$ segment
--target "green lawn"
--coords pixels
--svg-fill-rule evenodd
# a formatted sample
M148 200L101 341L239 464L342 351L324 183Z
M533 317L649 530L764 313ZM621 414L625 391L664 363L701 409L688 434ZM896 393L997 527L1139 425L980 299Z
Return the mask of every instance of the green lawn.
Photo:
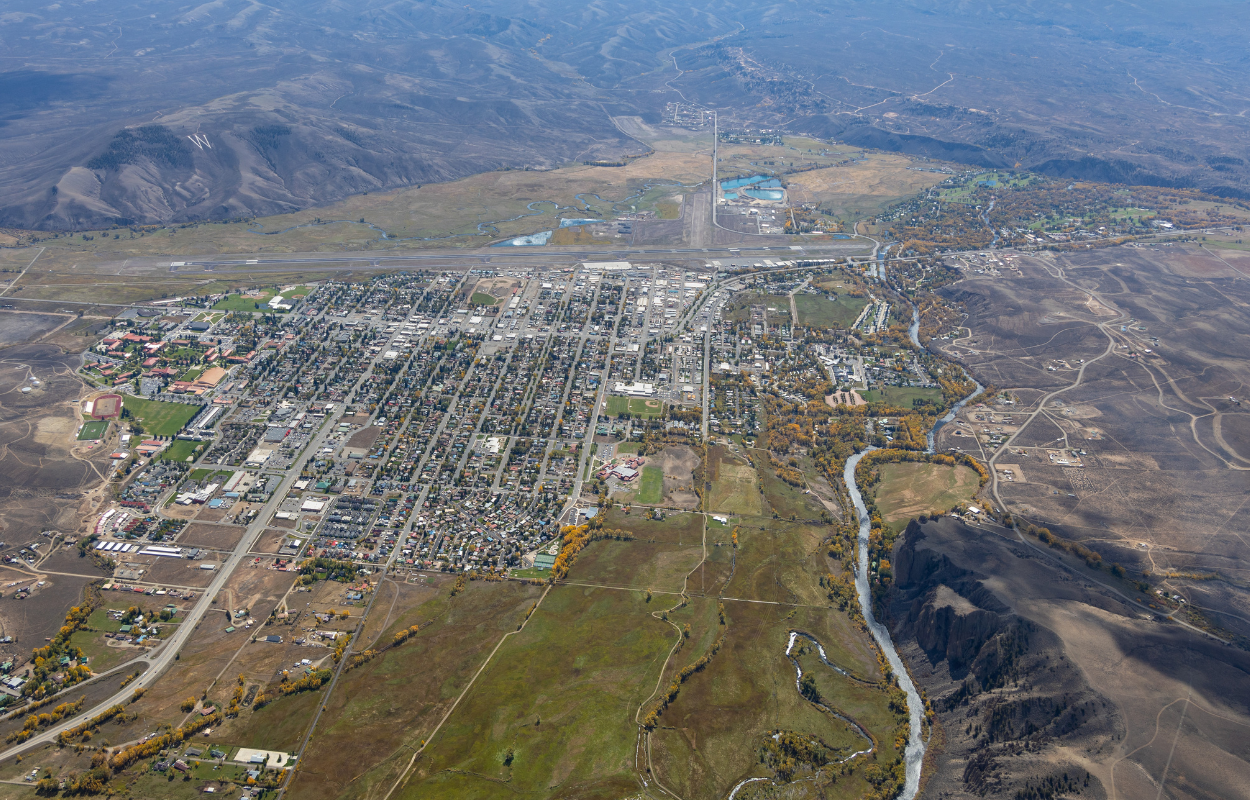
M801 293L795 296L795 302L799 324L817 327L848 328L852 325L867 303L865 299L843 295L834 300L821 295Z
M906 409L912 408L913 401L918 399L939 401L942 397L941 390L936 388L906 387L898 387L888 386L881 389L875 389L861 393L865 400L870 403L883 401L893 406Z
M199 410L199 406L191 404L169 403L128 396L123 397L123 407L130 412L131 417L140 422L141 426L147 434L159 436L172 436L178 433Z
M76 438L81 441L95 441L103 438L107 430L108 424L108 420L99 420L86 422Z
M638 493L635 499L640 503L654 505L661 503L663 499L663 470L657 466L643 466Z
M187 370L179 379L179 380L188 382L196 380L204 371L204 367L195 367Z
M660 417L663 413L663 403L659 400L650 400L642 398L633 398L611 395L607 399L607 413L611 416L617 416L623 413L628 413L637 417Z
M227 311L256 313L268 310L267 303L275 294L267 290L260 293L260 298L245 298L239 294L233 294L226 297L214 304L213 309Z
M188 457L194 456L196 450L202 443L186 440L176 440L158 456L158 460L182 462L186 462Z
M638 453L641 447L641 442L621 442L616 445L615 449L615 453L619 455L634 454Z
M498 301L498 299L488 294L481 292L474 292L470 298L470 302L475 305L486 306L490 306L495 305Z

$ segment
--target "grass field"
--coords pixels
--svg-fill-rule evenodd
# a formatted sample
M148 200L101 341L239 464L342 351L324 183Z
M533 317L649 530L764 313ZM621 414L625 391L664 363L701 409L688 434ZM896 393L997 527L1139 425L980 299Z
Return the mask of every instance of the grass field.
M180 440L175 441L158 456L158 460L185 462L187 458L194 455L201 443L188 440Z
M979 488L979 475L967 466L951 466L935 464L902 462L879 466L881 479L876 488L875 501L885 523L894 530L900 530L911 519L921 514L944 512L958 504L969 501L974 498Z
M831 661L854 674L874 679L879 675L865 637L851 629L844 616L817 609L788 609L750 603L726 601L725 644L706 669L686 682L652 737L652 757L659 779L680 797L696 800L722 800L737 781L750 776L772 777L757 757L767 736L778 730L814 736L842 758L866 746L864 740L846 723L817 709L796 691L794 668L784 656L789 628L812 632L825 646ZM897 721L881 688L841 676L814 659L799 657L805 671L815 675L824 701L867 728L884 748L879 757L893 756L892 733ZM862 756L851 763L853 773L838 775L835 797L861 797L871 791L862 774L870 760ZM751 797L821 797L825 793L778 793L761 783L763 790ZM700 652L694 648L678 656L682 664L693 661Z
M881 389L875 389L860 393L864 399L870 403L883 401L893 406L907 409L912 408L913 400L941 400L942 394L940 389L934 388L888 386Z
M663 401L610 395L607 399L607 413L611 416L617 416L624 413L629 413L636 417L660 417L663 413Z
M267 302L273 297L274 293L266 290L259 293L259 297L253 298L244 296L240 294L233 294L224 298L213 305L214 309L226 311L257 313L268 310Z
M659 466L643 466L642 474L639 479L639 488L635 500L640 503L651 505L657 505L663 501L663 471Z
M551 796L554 787L564 787L561 796L590 798L624 797L638 792L633 762L637 730L634 714L653 689L666 654L676 636L671 626L651 616L656 604L646 602L642 593L559 585L551 590L521 633L506 640L460 705L456 708L415 766L414 774L395 798L503 798Z
M794 296L799 324L816 327L849 328L854 322L867 303L865 299L841 295L836 301L824 296L802 293Z
M470 302L475 305L488 306L495 305L498 301L498 299L488 294L481 292L474 292L470 298Z
M108 428L108 420L98 420L85 422L76 439L82 441L95 441L103 438Z
M128 396L124 396L123 406L148 434L158 436L172 436L178 433L199 410L199 406L191 404L169 403Z
M764 512L764 501L759 491L756 471L749 465L734 458L723 447L711 447L708 456L712 487L707 499L707 509L711 512L724 512L749 516L761 516Z
M635 454L639 452L641 446L641 442L620 442L615 447L615 453L619 455L631 454Z
M778 478L768 463L768 456L766 452L756 451L757 474L763 487L765 501L775 514L784 519L796 518L806 520L820 519L825 509L813 495L805 493L806 489L793 487Z
M450 597L451 579L439 575L432 586L402 586L398 597L383 594L390 622L376 638L380 642L389 641L397 630L419 623L420 631L412 639L355 669L344 671L339 687L331 697L305 759L316 768L298 771L292 796L317 800L384 796L408 762L413 749L425 739L505 633L515 630L543 589L514 582L472 582L456 597ZM361 648L372 643L374 633L363 634Z

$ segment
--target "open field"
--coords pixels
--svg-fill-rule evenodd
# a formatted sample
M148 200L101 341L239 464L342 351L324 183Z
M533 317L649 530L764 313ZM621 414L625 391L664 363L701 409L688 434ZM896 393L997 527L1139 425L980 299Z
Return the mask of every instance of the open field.
M397 796L405 798L472 797L514 797L516 792L546 792L553 784L571 787L579 797L611 797L634 791L637 787L633 759L637 728L634 714L653 688L665 655L676 635L670 625L651 616L652 606L638 593L567 586L553 588L523 630L504 645L416 764L413 776ZM587 647L585 643L597 640L606 646Z
M770 319L780 318L788 322L790 317L789 297L785 295L772 295L751 291L734 294L725 305L723 311L723 315L726 320L737 322L749 322L751 318L751 307L755 305L763 306Z
M128 396L124 397L124 408L129 411L132 418L140 424L146 433L157 436L172 436L178 433L200 409L199 405L178 403L170 403Z
M884 386L886 387L862 392L861 396L868 402L885 402L895 407L910 409L914 400L940 400L942 396L941 390L936 388Z
M798 314L798 324L819 327L849 328L855 321L868 301L862 298L840 295L835 301L825 296L805 293L798 293L794 298L796 310Z
M689 680L662 717L661 725L652 736L652 759L659 779L682 797L714 799L726 797L732 785L750 776L772 778L772 772L761 765L759 755L767 736L776 731L813 736L843 759L868 744L849 724L821 711L796 691L794 667L784 656L789 630L798 629L815 636L825 647L831 662L854 675L872 681L880 674L864 636L852 630L843 617L814 609L785 610L761 604L724 602L727 623L725 643L706 669ZM877 686L837 674L815 658L799 656L804 671L816 677L822 701L865 727L881 743L891 743L874 760L879 763L893 759L892 739L897 720L887 706L887 697ZM873 762L862 756L851 764L856 771L837 779L838 796L860 796L866 789L863 767ZM692 648L679 656L683 663L695 660L700 650ZM845 642L849 647L830 648L830 642Z
M875 502L885 523L894 530L900 530L912 519L921 514L943 513L974 498L979 488L979 475L969 467L922 463L899 462L879 466L881 479L876 487Z
M498 299L488 294L478 291L480 292L474 292L470 298L470 302L475 305L492 306L498 302Z
M707 510L711 512L725 512L757 517L763 513L764 501L759 491L757 473L752 466L730 455L723 447L711 447L708 454L709 476L712 487L707 499Z
M819 520L826 510L816 497L809 493L806 487L793 487L781 480L768 464L768 456L765 451L754 451L758 478L763 490L766 507L783 519Z
M738 524L738 545L732 578L722 591L725 597L788 604L810 604L824 606L829 603L821 589L819 580L828 570L821 545L824 532L820 526L758 518L742 518Z
M389 790L412 753L454 701L503 634L514 630L542 590L521 584L474 582L457 597L448 597L452 581L437 577L431 586L400 585L397 597L386 593L377 601L389 621L375 639L383 644L398 630L418 623L422 628L414 638L357 668L344 672L340 688L331 696L306 760L292 784L298 796L318 799L371 797ZM375 637L367 632L360 647L371 644ZM361 730L370 730L369 739L361 738Z
M275 293L271 291L265 290L250 296L245 296L241 294L232 294L215 303L212 307L217 310L250 313L260 313L268 310L268 301L274 297Z
M616 416L626 413L642 418L652 418L661 416L663 412L663 401L641 398L637 398L609 395L606 399L608 416Z
M201 447L203 443L190 440L177 439L158 455L158 459L161 460L184 462L193 457Z

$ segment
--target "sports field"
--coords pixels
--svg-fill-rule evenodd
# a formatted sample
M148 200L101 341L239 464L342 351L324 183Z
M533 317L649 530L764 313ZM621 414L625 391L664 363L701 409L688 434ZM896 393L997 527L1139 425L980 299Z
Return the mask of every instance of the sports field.
M663 412L663 402L659 400L640 398L632 398L612 395L607 398L607 413L611 416L616 416L626 412L638 417L660 417Z
M77 437L78 441L94 441L103 438L107 430L108 424L107 420L87 421L83 426Z
M635 499L640 503L654 505L661 503L663 499L663 470L658 466L643 466L638 493Z
M240 294L233 294L226 297L214 304L213 308L218 310L256 313L268 310L267 302L274 296L274 292L264 291L254 296L244 296Z
M172 436L178 433L199 410L199 406L191 404L169 403L129 396L124 397L124 407L141 426L146 433L157 436Z
M921 463L902 462L882 465L880 469L881 479L876 488L875 501L885 523L894 530L900 530L913 518L921 514L942 513L961 503L973 500L979 487L979 475L969 467Z
M182 462L186 462L187 458L193 456L197 448L201 443L193 441L180 439L174 442L159 455L158 460L162 460Z
M498 302L497 298L482 292L474 292L470 298L470 302L475 305L489 306L494 305Z

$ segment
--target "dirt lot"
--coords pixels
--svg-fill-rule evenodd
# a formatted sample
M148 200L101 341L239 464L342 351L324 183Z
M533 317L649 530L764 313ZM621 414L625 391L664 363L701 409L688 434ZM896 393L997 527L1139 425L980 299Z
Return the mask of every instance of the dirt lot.
M256 553L265 553L276 554L279 550L283 541L290 531L270 529L266 529L261 535L251 552Z
M245 531L245 527L212 524L192 523L186 527L177 540L178 546L205 548L221 550L231 550L239 541Z
M351 436L346 445L347 448L356 449L366 449L370 448L381 434L382 428L378 426L369 426L358 431Z
M700 456L695 450L687 446L668 446L658 454L658 460L664 474L663 487L665 505L691 511L698 507L699 499L693 488L693 473L699 464Z
M183 559L158 557L147 569L143 577L144 581L159 584L200 588L206 587L212 580L215 575L215 570L200 569L201 564L214 564L215 562L206 559L198 561Z

